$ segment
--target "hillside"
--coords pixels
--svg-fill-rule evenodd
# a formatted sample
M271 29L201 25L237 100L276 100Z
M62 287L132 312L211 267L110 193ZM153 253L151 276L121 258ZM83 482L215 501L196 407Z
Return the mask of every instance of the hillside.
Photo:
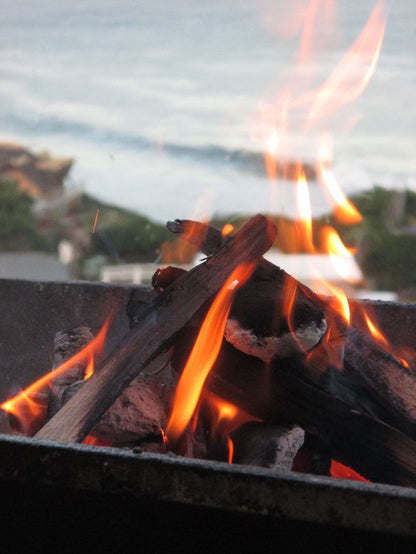
M0 229L1 251L37 250L55 253L61 241L67 241L73 250L71 271L74 278L98 279L101 265L134 262L153 262L162 256L165 263L186 263L192 259L194 251L176 242L163 225L135 212L108 204L83 192L69 191L57 199L49 202L37 202L10 181L0 181L0 215L3 224ZM336 229L347 246L356 248L358 262L372 288L402 292L404 298L416 300L416 193L408 190L398 191L376 187L357 196L351 199L363 216L362 223L352 226L342 225L330 216L313 221L314 241L319 252L320 233L323 226L330 224ZM299 247L294 248L294 238L299 231L299 226L292 220L282 217L274 217L278 230L276 245L281 251L288 253L299 252ZM235 229L240 228L251 215L234 215L229 217L213 218L211 223L220 228L226 223L232 223Z

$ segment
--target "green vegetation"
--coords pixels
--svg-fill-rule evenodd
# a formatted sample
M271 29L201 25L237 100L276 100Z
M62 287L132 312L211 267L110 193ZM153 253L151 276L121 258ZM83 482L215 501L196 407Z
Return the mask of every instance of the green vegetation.
M331 215L314 221L314 244L319 248L322 228L327 225L333 226L338 232L345 244L357 250L356 258L372 289L398 291L407 289L410 297L416 300L416 193L408 190L401 191L391 190L377 186L370 190L362 193L350 199L364 217L362 221L355 225L342 225ZM276 217L274 221L278 228L278 232L275 246L287 253L299 252L299 241L292 238L299 234L299 226L288 218ZM231 222L238 230L249 217L241 215L230 218L221 217L214 220L214 224L220 228L227 222Z
M352 200L363 216L363 221L358 225L349 229L340 228L339 233L350 243L354 243L358 250L358 260L364 273L371 282L374 288L397 291L416 287L416 193L408 190L404 191L387 190L381 187L376 187L371 190L363 193Z
M132 211L107 204L87 194L69 194L50 203L41 209L26 193L19 191L14 183L3 181L0 185L0 248L4 251L38 250L55 251L60 241L65 239L71 242L75 250L75 259L72 267L73 277L93 279L98 278L99 269L104 263L153 262L160 256L162 245L174 239L164 226ZM314 221L314 243L319 247L321 227L330 224L337 230L346 245L357 249L357 260L372 288L396 291L416 289L416 193L411 191L397 191L376 187L351 199L364 218L360 224L350 226L342 225L332 215ZM274 221L278 228L276 246L284 252L299 251L299 247L294 248L294 238L300 232L297 223L282 217L275 217ZM166 263L188 262L195 252L191 249L178 248L174 246L164 250ZM229 221L237 229L243 225L250 216L236 215L232 217L213 218L212 224L220 228ZM96 226L93 232L97 209L99 213Z
M19 191L15 183L10 181L0 181L0 249L3 251L14 251L33 250L38 249L42 250L46 248L46 243L38 230L36 219L33 214L33 200L27 193Z

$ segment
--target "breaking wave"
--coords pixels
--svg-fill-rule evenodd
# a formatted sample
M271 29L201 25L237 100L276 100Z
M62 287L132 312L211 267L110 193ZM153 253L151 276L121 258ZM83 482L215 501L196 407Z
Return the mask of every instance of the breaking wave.
M101 127L85 121L70 120L53 116L38 118L27 118L14 114L9 114L5 123L12 132L36 137L63 136L69 137L74 141L81 139L92 140L103 147L119 148L126 151L143 153L147 150L167 155L173 158L183 158L197 164L213 166L228 167L241 172L246 172L261 177L267 178L263 152L244 149L232 149L218 145L195 145L170 142L162 142L156 139L138 134L132 134L121 132L116 129ZM283 163L277 163L277 171L288 180L295 180L298 163L290 160ZM314 166L309 163L301 163L306 175L309 180L315 180L315 173Z

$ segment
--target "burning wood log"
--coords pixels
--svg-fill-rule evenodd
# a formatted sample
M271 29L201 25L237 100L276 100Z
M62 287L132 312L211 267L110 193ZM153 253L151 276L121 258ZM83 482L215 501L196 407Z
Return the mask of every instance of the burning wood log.
M275 240L276 228L262 216L258 215L248 222L233 238L208 260L177 280L152 302L144 314L140 325L136 326L125 338L122 343L104 362L101 367L76 394L34 437L42 439L78 442L82 440L124 389L139 372L166 347L175 335L189 320L216 292L239 264L247 262L256 263Z
M297 361L297 373L331 394L335 395L352 407L384 421L412 437L416 438L416 375L374 342L352 326L348 326L340 315L326 301L278 267L263 259L250 279L237 293L230 314L224 337L238 349L247 354L269 362L274 358L286 358L295 354ZM200 249L204 254L211 255L219 246L231 239L207 224L184 220L177 220L166 224L170 230ZM332 327L331 338L325 343L321 341L328 327ZM292 306L290 317L287 308L289 294ZM341 357L342 368L334 366L334 357L338 363ZM316 347L310 358L304 354Z
M225 342L211 373L207 386L212 392L268 423L287 421L292 421L320 440L326 453L335 459L359 472L363 476L373 481L416 487L416 442L399 430L346 404L343 400L307 379L298 369L299 363L294 356L284 360L274 360L272 364L266 364L257 358L248 356Z
M279 268L263 260L250 279L238 292L234 300L225 336L238 350L224 343L208 384L210 390L258 417L270 422L284 419L297 423L312 435L318 436L333 457L355 469L371 480L412 486L416 485L416 449L415 434L416 378L407 368L352 326L348 326L325 299L319 297ZM227 241L211 228L207 232L204 224L197 224L197 234L203 252L210 255L218 242ZM167 226L178 235L192 236L188 229L195 229L195 223L177 221ZM293 309L289 318L284 306L285 296L289 290L292 298ZM322 341L327 326L332 328Z

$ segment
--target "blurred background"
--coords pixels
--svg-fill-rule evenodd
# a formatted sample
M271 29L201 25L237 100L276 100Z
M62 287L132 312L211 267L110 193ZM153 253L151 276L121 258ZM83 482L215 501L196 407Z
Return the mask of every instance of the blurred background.
M0 277L39 279L80 279L148 283L157 263L192 265L198 257L194 250L179 247L168 235L163 223L174 218L207 219L220 227L229 222L237 229L251 213L262 212L274 218L280 231L272 259L309 284L316 278L313 256L325 277L342 285L350 294L416 301L416 5L413 0L396 0L392 2L316 0L287 2L267 0L171 1L87 0L78 4L68 0L0 0ZM348 281L334 277L322 256L328 256L320 232L330 224L349 251L335 255L349 259ZM299 172L306 177L313 230L309 241L297 223L306 220L299 207ZM340 193L327 190L335 182L362 215L349 221L339 215Z

